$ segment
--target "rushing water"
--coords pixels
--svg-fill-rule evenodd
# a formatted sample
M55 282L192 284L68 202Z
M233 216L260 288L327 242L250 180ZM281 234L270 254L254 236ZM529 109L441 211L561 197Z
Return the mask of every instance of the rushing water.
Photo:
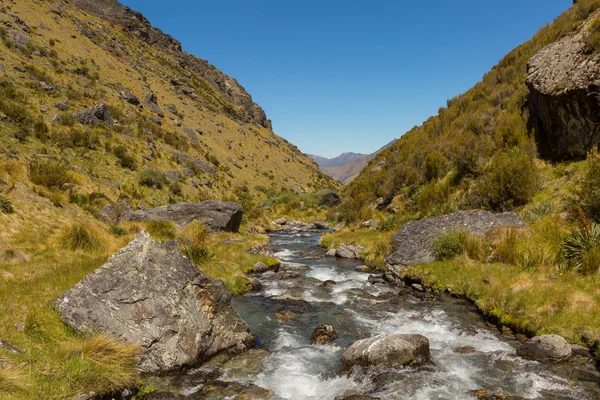
M277 233L271 235L271 245L279 259L307 265L308 269L294 272L297 277L268 273L259 277L264 287L261 292L235 297L235 307L257 337L257 346L269 352L260 360L261 367L241 377L226 369L222 371L220 379L254 384L272 391L278 399L308 400L315 399L323 400L340 398L352 394L366 394L383 399L473 399L471 391L484 388L490 391L532 399L599 399L597 382L577 380L572 371L582 366L590 369L591 363L580 357L566 366L548 365L522 359L514 353L518 343L514 338L507 338L485 323L469 303L448 297L440 302L423 301L409 294L398 295L398 289L383 283L370 284L368 273L357 272L358 261L325 257L323 250L317 247L318 234ZM340 358L345 349L356 340L385 332L422 334L430 340L432 364L424 367L389 370L372 379L338 376ZM312 331L318 324L330 324L336 327L339 336L334 345L313 345L309 342ZM193 393L201 384L188 380L182 393ZM456 352L469 346L468 352Z

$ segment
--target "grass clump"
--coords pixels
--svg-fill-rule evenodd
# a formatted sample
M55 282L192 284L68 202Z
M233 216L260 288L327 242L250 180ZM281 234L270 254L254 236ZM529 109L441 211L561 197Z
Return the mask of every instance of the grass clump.
M5 214L11 214L15 212L13 205L10 199L2 195L0 195L0 211Z
M583 274L592 274L597 272L600 266L600 224L592 223L586 224L582 222L581 226L572 231L570 235L566 237L562 245L560 254L561 262L560 266L562 272L575 270Z
M162 187L168 184L167 178L159 171L155 169L149 168L140 172L139 177L139 184L144 186L158 189L162 189Z
M81 222L76 222L64 228L61 238L61 242L63 247L72 251L81 250L89 252L100 252L106 250L106 243L101 232L89 224Z
M596 149L589 152L586 163L587 168L585 172L581 189L579 194L581 199L581 207L587 217L588 217L596 222L600 222L600 155Z
M214 254L210 251L208 247L199 245L185 245L180 248L180 252L185 256L191 261L198 265L200 265L210 260L214 257Z
M436 260L442 261L454 258L464 251L464 244L468 235L466 232L459 231L455 232L447 232L437 237L434 241L434 251Z
M53 161L32 161L29 165L29 173L31 182L37 185L46 186L44 187L58 189L64 186L63 185L76 182L70 170L65 166Z
M174 240L177 236L177 229L174 223L170 221L156 220L158 221L149 221L145 223L146 230L153 237L159 240Z

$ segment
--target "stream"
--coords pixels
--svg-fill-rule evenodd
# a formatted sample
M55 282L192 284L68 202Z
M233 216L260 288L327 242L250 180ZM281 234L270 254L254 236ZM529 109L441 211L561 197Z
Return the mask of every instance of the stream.
M600 391L593 361L575 355L567 364L543 364L522 359L515 354L519 343L513 336L504 336L481 317L471 303L448 296L414 295L412 291L369 281L370 274L356 270L361 261L326 257L324 250L316 246L321 235L317 233L271 233L270 246L281 261L303 264L309 268L266 273L258 276L263 286L261 291L233 298L234 306L257 337L257 348L233 361L211 362L169 381L170 390L176 385L178 393L190 396L205 386L208 376L245 385L251 384L271 391L275 399L311 400L332 400L355 394L367 395L382 399L474 399L473 390L485 389L490 392L530 399L598 399ZM338 375L341 355L353 342L380 333L417 333L426 336L430 342L432 364L416 368L389 369L364 376L343 377ZM339 336L332 345L312 345L310 339L312 331L319 324L334 325ZM214 398L261 398L261 396L237 397L234 392Z

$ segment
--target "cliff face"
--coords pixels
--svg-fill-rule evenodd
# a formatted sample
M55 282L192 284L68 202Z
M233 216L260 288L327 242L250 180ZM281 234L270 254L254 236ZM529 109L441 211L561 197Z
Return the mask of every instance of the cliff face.
M600 143L600 55L586 44L586 39L593 34L592 29L598 14L591 16L578 32L546 47L535 55L528 63L527 85L529 89L528 104L536 131L539 151L543 157L556 160L585 158L587 152Z
M263 109L252 101L252 97L246 91L235 79L223 73L212 66L205 60L200 59L182 50L181 43L169 35L154 27L150 23L142 14L122 5L116 0L70 0L71 3L87 13L91 14L114 24L121 26L124 31L132 33L148 44L157 47L160 51L173 53L182 68L190 73L198 75L203 78L222 94L226 100L238 107L240 112L235 117L245 122L256 122L262 126L272 130L272 123L267 118Z

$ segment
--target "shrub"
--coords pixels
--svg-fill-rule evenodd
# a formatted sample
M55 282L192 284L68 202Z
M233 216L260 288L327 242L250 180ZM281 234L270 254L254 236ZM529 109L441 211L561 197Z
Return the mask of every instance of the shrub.
M484 207L496 211L511 209L515 207L527 204L532 198L538 188L539 177L537 169L534 162L527 153L520 151L516 151L512 154L508 153L500 153L493 157L492 161L485 174L478 180L475 191L472 195L471 200L475 206Z
M14 213L14 208L11 201L6 197L2 195L0 195L0 211L5 214L9 214Z
M518 245L518 235L517 231L513 229L508 229L504 238L496 247L494 255L496 261L508 264L512 264L516 265L521 257L520 251Z
M169 221L150 221L146 223L146 230L155 238L161 240L172 240L176 238L177 232L176 226L173 222Z
M435 151L428 154L426 160L425 159L424 172L425 178L427 181L431 181L440 177L445 171L447 167L447 161L445 157L439 152Z
M464 250L464 244L468 235L464 232L447 232L437 237L433 242L436 260L441 261L451 259L462 253Z
M139 184L149 187L153 187L158 189L162 189L162 187L168 183L166 178L159 170L151 169L145 169L140 172L139 179Z
M180 248L180 252L190 260L196 264L196 265L200 265L205 262L213 259L214 255L206 246L187 245Z
M591 53L596 52L600 50L600 18L596 18L592 23L588 32L584 37L584 42L587 50Z
M450 186L446 183L440 183L435 181L421 187L414 195L414 200L416 211L418 211L421 216L432 216L446 214L456 210L456 205L451 198L452 192Z
M94 252L104 251L106 248L106 243L105 243L101 233L96 229L88 224L80 222L77 222L65 228L61 238L61 242L63 247L74 251L79 250Z
M125 236L128 232L125 228L119 225L111 225L109 228L109 230L110 234L111 234L118 237Z
M29 165L29 169L30 179L32 183L50 188L60 188L66 184L75 182L70 170L65 166L53 161L32 161Z
M43 142L47 141L49 137L49 130L47 125L43 120L40 120L36 121L33 128L35 137Z
M579 228L575 229L562 243L560 255L560 267L561 271L577 270L583 274L588 274L595 273L598 269L600 265L600 224L582 222Z
M587 216L596 222L600 222L600 155L596 149L593 149L588 155L586 163L587 169L583 181L582 187L580 191L581 207Z

